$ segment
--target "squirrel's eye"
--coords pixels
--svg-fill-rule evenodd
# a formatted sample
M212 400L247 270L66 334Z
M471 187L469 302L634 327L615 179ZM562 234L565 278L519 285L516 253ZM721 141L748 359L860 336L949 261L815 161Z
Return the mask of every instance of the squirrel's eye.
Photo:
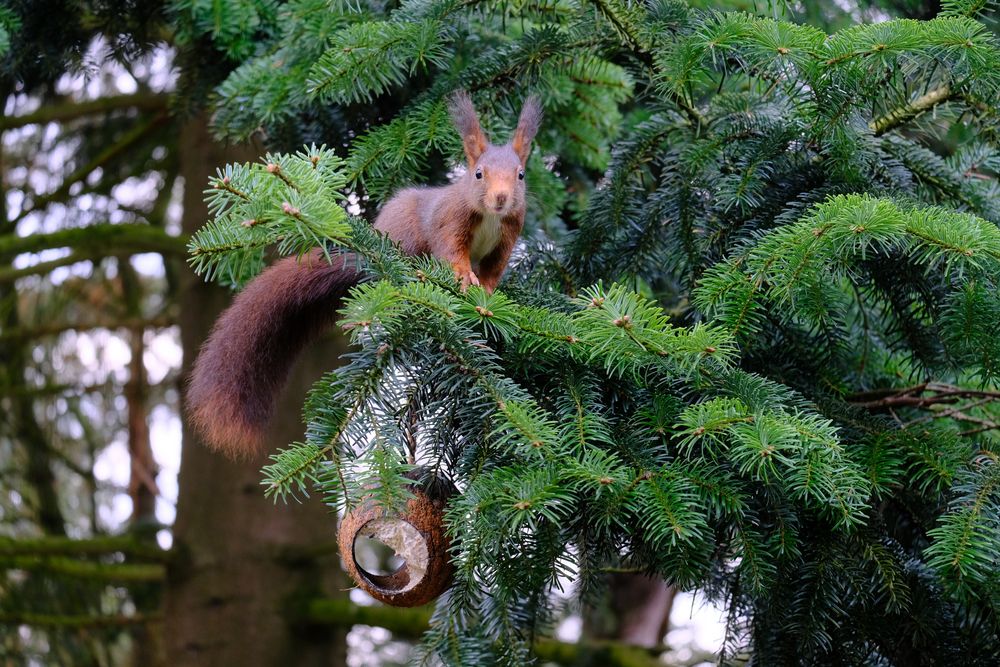
M519 180L523 180L525 176L524 170L522 168L518 173L518 178Z
M476 172L475 173L475 178L478 179L482 179L483 177L483 173L481 168L477 168Z

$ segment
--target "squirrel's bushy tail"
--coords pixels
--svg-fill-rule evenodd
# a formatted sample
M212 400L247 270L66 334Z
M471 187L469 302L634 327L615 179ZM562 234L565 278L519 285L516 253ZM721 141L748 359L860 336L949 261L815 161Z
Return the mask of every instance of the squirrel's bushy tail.
M235 458L251 456L261 449L273 410L275 396L281 388L297 355L305 345L334 322L339 301L360 279L351 256L337 256L329 263L318 248L302 258L288 257L274 264L249 283L216 322L193 367L186 397L187 410L192 424L209 446Z

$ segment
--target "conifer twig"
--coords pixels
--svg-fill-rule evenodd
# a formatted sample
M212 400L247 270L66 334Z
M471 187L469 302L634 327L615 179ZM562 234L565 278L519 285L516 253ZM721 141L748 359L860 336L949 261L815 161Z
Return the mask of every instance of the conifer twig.
M600 0L593 0L594 6L613 26L625 39L626 44L631 50L637 59L650 69L654 70L654 59L638 38L629 31L627 26L617 17L607 3ZM680 108L696 128L702 128L705 124L705 118L698 110L681 95L673 92L666 92L667 96Z
M0 624L9 625L25 625L43 627L81 628L100 627L116 627L143 624L158 621L163 617L161 613L139 613L127 615L67 615L21 612L0 612Z
M872 120L869 124L870 128L877 137L895 128L940 104L958 96L957 92L947 83L930 91L910 103L895 109L884 115Z

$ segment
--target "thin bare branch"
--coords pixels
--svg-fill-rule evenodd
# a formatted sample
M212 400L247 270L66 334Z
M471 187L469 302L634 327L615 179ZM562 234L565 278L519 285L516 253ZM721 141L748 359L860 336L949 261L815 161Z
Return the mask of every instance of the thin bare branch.
M27 125L54 122L63 122L94 115L105 114L113 111L133 109L141 111L166 110L168 99L168 95L147 92L135 93L137 94L106 97L82 101L64 100L46 104L32 112L16 116L0 117L0 131L22 127Z

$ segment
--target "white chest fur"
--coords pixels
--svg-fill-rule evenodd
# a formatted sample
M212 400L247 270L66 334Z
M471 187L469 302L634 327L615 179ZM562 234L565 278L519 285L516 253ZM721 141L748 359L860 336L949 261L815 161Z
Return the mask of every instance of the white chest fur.
M500 240L502 225L502 218L498 215L484 214L481 221L476 227L473 232L473 237L470 249L470 259L474 262L478 262L491 252L496 246Z

